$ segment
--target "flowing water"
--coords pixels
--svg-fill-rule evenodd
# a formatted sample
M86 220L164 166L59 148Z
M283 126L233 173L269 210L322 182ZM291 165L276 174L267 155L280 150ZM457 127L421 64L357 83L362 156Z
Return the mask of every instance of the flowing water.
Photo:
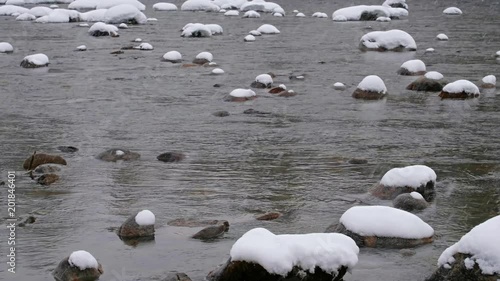
M276 233L301 233L322 232L349 208L360 203L390 205L391 201L375 200L365 194L392 167L421 164L431 166L438 174L437 197L429 209L417 214L436 230L435 243L414 249L414 255L408 256L397 250L361 249L358 264L345 280L422 280L434 270L440 253L476 225L500 213L500 129L500 91L485 91L478 99L462 101L443 101L434 93L411 92L403 89L416 78L396 75L399 65L410 59L422 59L430 70L442 72L448 81L467 79L477 83L487 74L500 75L499 61L493 56L500 48L500 1L459 1L464 14L457 17L445 16L440 12L457 1L409 1L409 18L388 23L372 22L335 23L328 19L293 17L291 11L297 9L309 16L319 10L330 15L336 9L357 4L378 4L382 1L278 1L289 14L282 19L265 14L259 19L244 19L215 13L155 12L150 8L155 1L146 1L148 17L157 17L158 21L120 31L119 38L93 38L78 24L37 24L16 21L11 17L0 17L1 39L14 45L15 53L0 56L0 107L1 179L6 180L8 170L16 170L17 217L34 213L38 221L17 231L17 274L6 273L6 229L2 227L0 280L53 280L51 272L60 260L75 250L84 249L93 254L104 267L103 281L157 280L170 271L183 271L195 280L202 280L208 272L227 259L232 244L244 233L253 227L264 227ZM357 49L359 38L370 30L404 29L415 38L419 51L407 53L363 53ZM60 174L62 179L48 188L38 185L22 172L22 162L35 151L62 154L69 163ZM129 247L107 228L118 226L133 213L147 208L156 214L156 238L154 242ZM232 89L248 87L256 76L271 71L277 74L275 84L284 83L299 95L284 99L258 90L259 98L247 103L229 103L222 100ZM208 243L189 239L199 229L168 226L167 221L181 217L228 220L232 226L224 238ZM161 55L170 50L179 50L187 63L199 52L210 51L226 75L212 76L208 67L184 68L160 61ZM385 81L389 93L388 99L372 102L354 100L350 95L363 76L377 74ZM181 38L179 30L189 22L216 23L224 27L224 35L205 39ZM128 148L141 154L141 159L133 162L107 163L94 158L100 152L113 147ZM51 61L50 68L32 70L19 67L22 57L35 53L46 53ZM243 43L243 36L264 23L274 24L282 33L278 35L258 37L255 43ZM112 51L128 45L138 36L156 48L149 52L129 50L120 55L110 55ZM188 156L185 161L171 164L157 161L155 156L168 151L182 151ZM254 216L267 211L278 211L286 214L282 219L270 222L255 221ZM72 145L80 149L76 154L64 154L56 150L58 145ZM273 113L266 116L253 116L242 113L249 108ZM354 157L368 159L368 165L350 165L346 160ZM332 85L339 80L347 85L347 91L335 91ZM289 80L289 74L306 74L305 81ZM223 119L211 114L219 110L229 111L231 115ZM449 42L437 42L434 36L446 32ZM87 52L72 51L81 44L87 45ZM7 194L4 189L0 202L6 207ZM433 54L423 53L430 46L437 50Z

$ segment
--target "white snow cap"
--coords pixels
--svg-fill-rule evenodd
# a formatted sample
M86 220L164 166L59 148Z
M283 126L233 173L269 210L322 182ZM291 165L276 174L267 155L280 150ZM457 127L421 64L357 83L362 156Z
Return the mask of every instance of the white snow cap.
M210 62L213 60L213 55L209 52L202 52L200 53L194 58L199 59L205 59Z
M438 266L449 266L455 262L453 255L460 253L468 254L472 256L469 260L469 263L477 263L483 274L487 275L500 274L500 216L496 216L476 226L456 243L445 250L438 259Z
M273 13L273 16L278 17L283 17L283 14L279 13L280 12L277 12Z
M39 53L39 54L30 55L23 58L25 59L22 60L25 60L31 63L32 64L39 66L43 66L48 64L49 62L49 58L44 54Z
M13 47L10 43L6 42L0 42L0 53L13 52Z
M245 35L244 41L247 42L252 42L256 40L256 38L252 35L247 35L246 37Z
M376 21L381 22L390 22L391 20L391 18L387 17L378 17L376 20Z
M135 42L141 42L144 41L140 38L136 38L132 41Z
M107 23L120 23L127 22L130 20L135 20L138 24L143 24L147 22L147 18L139 9L132 5L128 4L123 4L121 5L113 6L106 11L104 15L105 21Z
M444 76L440 73L436 71L429 71L431 72L427 72L424 76L428 79L435 80L439 80L443 79Z
M104 22L98 22L96 23L95 23L90 27L88 32L91 33L95 31L107 32L108 33L111 35L117 35L118 33L118 29L116 26L103 23Z
M208 37L212 36L212 31L206 25L199 23L190 23L184 27L182 33L181 32L181 37L195 37L193 36L202 37Z
M433 52L436 50L433 48L428 48L424 51L427 52Z
M411 213L395 208L384 206L355 206L346 211L341 217L340 221L348 230L363 236L391 237L395 238L416 239L421 239L433 236L434 232L433 228L423 221L417 216Z
M344 89L346 88L345 84L344 84L340 82L336 82L336 84L335 82L333 86L334 88L335 89Z
M445 41L449 39L448 36L442 33L439 34L435 37L439 40Z
M296 14L296 17L305 17L305 14L300 12Z
M125 152L121 150L117 150L116 149L115 154L119 156L123 156L125 153Z
M39 17L49 15L53 10L50 8L42 6L36 6L38 7L34 7L29 10L29 13L35 16L35 17Z
M141 43L138 47L134 47L137 49L142 50L152 50L154 49L152 45L148 43Z
M411 192L410 194L414 199L421 200L425 200L424 198L420 193L416 192Z
M236 98L243 97L247 98L256 96L256 93L253 91L249 89L243 89L240 88L233 90L229 95L233 97L238 97Z
M176 5L171 3L160 2L158 3L157 3L152 6L153 10L158 11L177 11L178 9Z
M332 17L333 21L338 22L345 22L347 21L347 17L343 15L336 15Z
M35 22L42 23L66 23L71 21L69 20L79 20L80 18L80 13L76 11L72 10L60 9L54 9L49 15L40 17L35 20Z
M398 4L402 5L405 9L408 9L408 5L406 4L406 0L387 0L381 5L384 6L390 7L391 5Z
M156 18L147 18L147 21L150 22L158 21L158 19Z
M239 11L235 10L231 10L224 13L226 14L223 15L228 16L239 16Z
M139 212L138 213L135 217L135 221L138 225L143 226L154 225L155 223L155 216L151 211L147 210L143 210Z
M257 36L261 36L261 33L260 32L256 30L253 30L249 32L250 35Z
M256 30L258 31L262 34L279 34L280 32L275 26L268 24L263 24Z
M16 13L20 14L19 15L23 13L29 13L29 9L23 7L12 5L2 5L4 6L0 6L0 16L10 16Z
M315 12L312 16L312 17L321 18L328 18L328 15L325 13L319 12Z
M220 9L220 7L213 3L213 2L205 0L188 0L181 5L181 10L184 11L199 11L214 12L218 12Z
M163 58L166 60L174 61L181 60L182 58L182 56L180 52L176 51L169 51L163 55Z
M223 74L225 73L223 69L219 68L214 68L216 69L213 69L211 73L214 74L218 74L216 75Z
M120 23L118 27L122 29L128 29L129 28L127 24L123 23L121 23L121 25Z
M92 268L97 269L98 267L98 263L96 259L88 252L83 250L79 250L72 253L69 257L68 262L70 266L77 267L81 270L90 269Z
M244 13L243 18L260 18L260 14L258 12L251 10Z
M497 51L495 55L498 57L500 57L500 51Z
M77 47L76 50L81 51L86 51L87 49L86 45L81 45Z
M89 27L89 24L87 23L81 23L77 26L82 27Z
M448 7L450 8L446 8L443 12L444 14L451 15L461 15L462 13L462 12L459 8L455 7Z
M343 16L349 21L360 21L362 13L370 13L375 14L379 17L397 17L408 16L408 11L402 8L394 8L378 5L360 5L358 6L353 6L336 10L332 15L332 19L338 16Z
M468 94L479 95L480 93L479 89L476 85L471 82L467 80L458 80L456 81L448 84L443 87L442 91L450 93L460 93L464 92Z
M420 60L416 59L417 60L411 60L407 61L401 65L401 68L403 68L411 72L417 72L426 71L426 66L424 62Z
M260 0L256 1L253 1L244 3L240 8L241 11L246 11L251 10L267 12L269 13L274 12L282 12L283 10L280 5L277 4L272 2L267 2Z
M108 9L114 6L117 6L123 4L128 4L132 5L143 12L146 8L146 6L140 2L136 0L75 0L68 5L68 9L82 10L101 9Z
M366 76L358 85L357 88L366 91L381 93L386 93L387 89L383 81L379 76L375 75L368 75L370 76Z
M495 85L496 83L496 77L493 75L488 75L482 78L482 82L486 84L491 84Z
M414 165L412 166L408 166L401 168L394 168L385 173L381 180L380 179L380 184L390 187L400 187L407 186L417 188L425 184L430 181L436 183L437 176L435 172L430 167L423 165Z
M369 49L373 49L384 48L389 50L397 48L401 46L405 48L412 49L416 49L417 47L416 43L411 35L401 30L393 29L395 30L383 31L376 31L366 34L360 39L360 43Z
M14 20L19 21L32 21L36 19L37 18L33 15L28 13L24 13L20 15Z
M99 9L97 10L93 10L83 13L80 14L80 20L84 21L93 22L99 22L99 21L103 22L107 19L105 19L105 14L107 13L108 9Z
M267 74L260 74L262 75L258 75L255 79L255 81L260 83L268 85L273 83L273 79L272 79L271 75Z
M308 234L276 235L263 228L256 228L249 231L237 240L230 251L231 261L242 261L253 262L259 264L269 273L284 276L296 266L313 273L316 266L328 273L336 273L341 266L345 266L351 268L357 264L358 260L359 249L351 238L345 235L337 233L316 233Z

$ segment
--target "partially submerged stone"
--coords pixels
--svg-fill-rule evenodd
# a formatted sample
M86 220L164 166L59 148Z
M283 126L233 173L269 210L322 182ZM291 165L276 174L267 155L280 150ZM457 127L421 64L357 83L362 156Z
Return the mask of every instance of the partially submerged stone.
M157 160L164 162L178 162L184 159L185 157L186 156L182 153L176 152L168 152L161 154L158 157L157 155Z
M26 170L32 170L39 166L39 165L48 164L54 164L67 165L67 163L65 159L60 156L56 155L52 155L41 153L35 153L35 154L26 159L23 164L23 168Z
M136 160L140 158L140 154L131 151L126 149L110 149L108 150L103 152L96 157L99 159L105 161L111 162L115 162L120 160L125 161Z
M279 218L283 215L281 213L277 212L270 212L266 213L257 217L256 219L258 220L262 220L267 221L274 220Z
M440 92L443 88L446 83L442 81L438 80L430 79L424 76L421 76L411 83L405 88L408 90L416 91L435 92Z
M410 193L404 193L397 196L393 201L393 205L394 207L402 210L409 211L409 212L422 210L428 207L429 204L425 200L421 194L417 192L412 192Z
M60 262L52 274L57 281L94 281L98 279L103 272L103 268L95 259L92 255L85 251L77 251L72 253L69 257L67 257Z
M229 230L229 224L226 220L219 225L211 226L209 226L201 230L192 236L192 238L202 240L210 240L215 239L220 237L226 232Z
M202 220L194 218L178 218L167 222L167 225L181 227L203 227L217 225L227 223L227 221L225 220Z
M130 239L132 238L147 237L154 237L155 230L154 225L155 221L155 217L153 213L147 210L144 210L132 216L127 219L121 226L118 231L118 235L122 238Z

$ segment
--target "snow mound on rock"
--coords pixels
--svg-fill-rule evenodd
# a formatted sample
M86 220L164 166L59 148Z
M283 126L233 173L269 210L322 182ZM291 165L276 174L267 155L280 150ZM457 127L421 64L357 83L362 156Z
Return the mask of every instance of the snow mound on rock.
M384 31L376 31L368 33L363 36L360 41L360 45L368 49L379 49L392 50L402 48L413 51L417 49L416 43L412 36L404 31L395 29L394 30Z
M160 2L158 3L157 3L152 6L153 10L158 11L177 11L178 9L176 5L171 3Z
M433 169L427 166L423 165L415 165L399 168L394 168L385 173L380 182L380 184L390 187L408 186L416 189L422 185L425 185L428 181L436 182L437 176Z
M366 91L381 93L386 93L387 89L383 81L379 76L373 75L368 75L370 76L366 76L358 85L357 88Z
M143 24L147 22L147 18L139 9L132 5L128 4L123 4L121 5L114 6L108 9L104 14L104 18L106 23L116 24L123 23L127 23L131 21L139 24Z
M135 221L138 225L143 226L154 225L155 223L155 216L151 211L147 210L143 210L139 212L138 213L135 217Z
M275 26L268 24L263 24L256 30L258 31L262 34L279 34L280 32Z
M458 80L456 81L448 84L444 86L442 90L443 92L452 93L460 93L464 92L468 94L479 95L480 93L479 88L473 83L467 80Z
M90 269L92 268L97 269L98 267L98 263L96 259L89 253L88 252L83 250L73 252L69 257L68 262L71 266L77 267L81 270Z

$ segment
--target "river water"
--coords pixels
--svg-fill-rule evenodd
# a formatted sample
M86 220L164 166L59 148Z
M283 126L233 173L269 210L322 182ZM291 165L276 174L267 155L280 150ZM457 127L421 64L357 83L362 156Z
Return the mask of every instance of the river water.
M7 275L4 249L0 273L0 280L42 281L53 280L51 272L62 259L73 251L83 249L93 254L104 267L101 281L158 280L169 271L184 271L194 280L202 280L208 272L227 259L232 244L244 233L254 227L265 227L277 234L322 232L349 208L362 202L390 206L392 202L371 199L365 194L390 168L418 164L430 165L438 175L437 196L430 208L417 214L436 230L435 243L414 249L414 255L408 256L397 250L361 249L358 265L344 279L353 281L384 280L422 280L434 270L440 253L476 225L500 213L500 129L500 91L495 89L483 93L479 99L460 101L441 101L436 93L415 93L404 89L416 77L403 77L395 74L400 65L410 59L422 59L430 70L442 72L448 81L467 79L477 83L487 74L500 75L500 61L493 56L500 48L500 1L459 1L464 14L458 17L443 16L440 12L457 1L409 1L409 18L388 23L370 22L335 23L328 19L310 18L311 13L322 11L330 15L336 9L356 4L378 4L382 1L293 1L278 1L289 14L283 19L264 14L260 19L245 19L209 13L151 11L152 1L146 1L146 15L159 21L121 31L119 38L93 38L77 24L38 24L16 21L10 17L0 17L1 39L14 45L15 53L0 56L0 107L1 179L6 180L8 170L16 170L17 216L36 215L37 222L17 230L17 275ZM407 53L363 53L357 49L359 38L370 30L404 29L415 38L419 51ZM130 214L147 208L156 214L156 241L132 247L125 244L107 228L119 226ZM35 151L64 155L69 165L60 173L61 180L47 188L38 185L22 172L22 162ZM247 103L224 103L224 96L236 88L247 88L256 76L271 71L276 73L275 84L284 83L299 95L285 99L257 90L259 98ZM199 229L167 226L168 220L179 218L227 219L232 226L224 238L208 243L189 239ZM209 68L183 68L160 61L161 55L170 50L179 50L187 63L199 52L210 51L226 75L211 77ZM388 99L372 102L353 100L351 94L363 76L377 74L385 81L389 94ZM224 35L205 39L181 38L179 30L189 22L216 23L224 27ZM141 159L133 162L109 163L96 160L96 154L113 147L128 148L141 154ZM19 67L22 57L35 53L46 53L51 61L50 68L32 70ZM243 36L264 23L274 24L281 31L280 35L259 37L255 43L243 43ZM130 50L120 55L110 55L112 51L128 45L138 36L155 47L150 53ZM186 152L187 160L177 163L162 163L155 156L168 151ZM254 216L267 211L278 211L286 214L283 218L270 222L255 221ZM56 151L59 145L72 145L81 149L73 155ZM266 116L253 116L242 113L249 108L273 113ZM367 159L369 164L351 165L346 162L353 157ZM347 91L335 91L332 84L339 81L347 85ZM451 39L447 42L437 42L434 36L444 32ZM290 74L307 74L304 81L288 80ZM224 118L214 117L212 112L227 110L231 115ZM307 18L292 17L294 8L306 13ZM2 227L2 249L6 248L7 231ZM81 44L87 45L87 52L72 51ZM7 194L4 189L0 201L5 207ZM424 49L434 47L436 53L424 54Z

